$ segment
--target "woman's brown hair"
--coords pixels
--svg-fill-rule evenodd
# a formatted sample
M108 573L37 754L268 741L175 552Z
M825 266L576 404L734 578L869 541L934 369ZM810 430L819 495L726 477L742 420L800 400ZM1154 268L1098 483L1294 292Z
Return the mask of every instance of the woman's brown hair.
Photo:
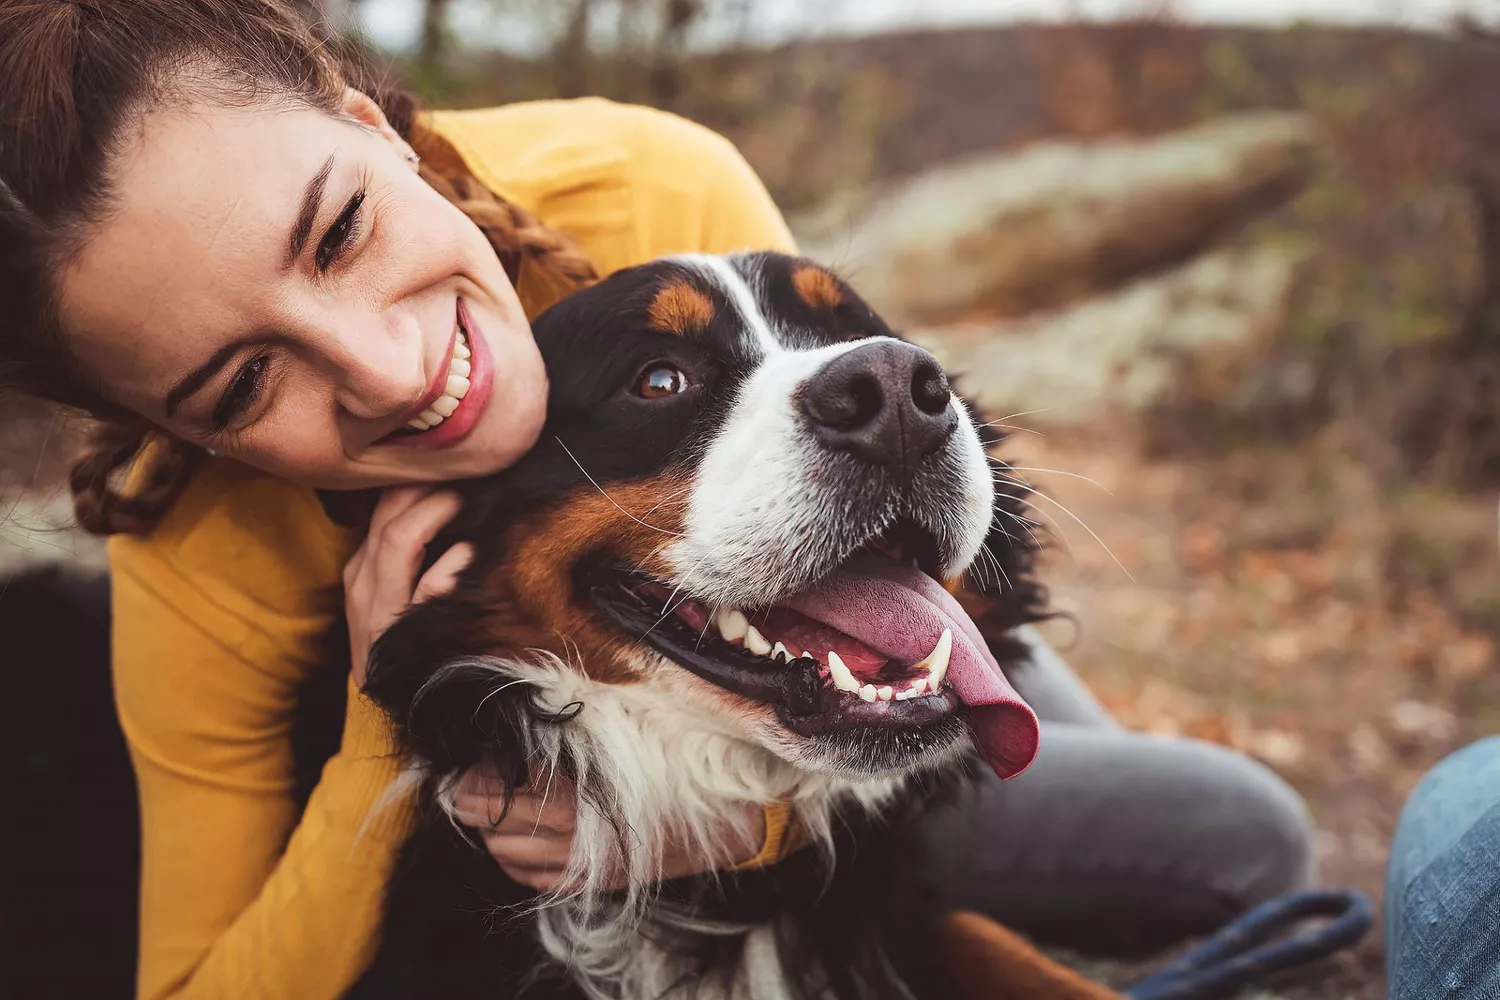
M423 157L423 177L472 219L486 235L514 283L525 268L527 280L558 296L595 279L594 266L574 244L483 186L440 138L420 128L414 96L385 84L355 46L324 34L281 0L6 0L0 7L0 391L17 390L84 411L99 421L92 443L69 477L79 524L94 533L147 532L163 517L196 470L204 453L117 406L86 378L68 352L57 317L56 276L85 239L89 225L108 207L109 159L131 117L189 87L186 70L212 82L214 99L239 102L288 97L334 113L347 85L365 92L380 106L393 126ZM125 494L118 480L149 450L143 477Z

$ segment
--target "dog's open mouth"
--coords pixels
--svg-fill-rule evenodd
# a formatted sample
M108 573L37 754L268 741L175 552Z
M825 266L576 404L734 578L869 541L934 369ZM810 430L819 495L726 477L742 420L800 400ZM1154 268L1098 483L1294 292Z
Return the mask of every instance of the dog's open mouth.
M815 585L770 608L710 608L655 580L618 567L594 574L592 596L597 608L628 633L702 678L734 693L773 705L783 726L800 735L810 737L867 727L921 732L954 725L962 708L982 750L1000 772L1016 773L1035 749L1035 719L1006 683L973 622L935 577L939 548L926 531L904 522L887 531ZM996 711L1004 715L1004 732L986 740L976 725L976 711L991 725L999 721Z

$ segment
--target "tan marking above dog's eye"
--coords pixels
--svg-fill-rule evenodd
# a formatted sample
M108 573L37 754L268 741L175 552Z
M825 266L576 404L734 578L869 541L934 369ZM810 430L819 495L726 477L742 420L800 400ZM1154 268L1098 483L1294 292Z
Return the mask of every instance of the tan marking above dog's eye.
M714 317L714 304L706 293L684 281L675 281L658 291L648 311L650 327L661 332L679 335L685 335L703 330L711 323Z
M644 398L651 399L662 398L680 393L687 388L688 380L682 371L669 363L661 362L648 367L639 377L635 387L636 394Z
M800 298L812 308L830 310L838 307L844 300L843 292L837 279L830 273L822 268L810 265L805 265L796 269L792 275L793 285Z

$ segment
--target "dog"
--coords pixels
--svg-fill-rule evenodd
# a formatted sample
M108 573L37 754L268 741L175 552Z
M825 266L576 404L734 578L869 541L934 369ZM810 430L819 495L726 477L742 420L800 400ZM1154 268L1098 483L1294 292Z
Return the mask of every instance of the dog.
M979 765L1010 778L1036 753L1037 721L1004 677L1027 656L1013 630L1046 615L1024 485L987 450L1000 440L956 393L933 355L901 338L835 273L809 260L773 253L672 257L621 271L557 303L533 323L552 386L541 441L513 468L459 486L464 508L432 550L468 540L476 554L452 593L414 607L376 643L365 691L391 719L421 817L390 882L381 949L355 997L785 998L945 996L930 959L936 905L918 882L902 823L933 795L960 790ZM458 776L484 766L507 791L565 781L579 799L576 841L559 889L540 895L511 882L456 819L453 801ZM743 838L725 834L725 823L770 802L785 805L802 848L781 865L739 869ZM690 845L710 873L662 883L661 860L669 844Z

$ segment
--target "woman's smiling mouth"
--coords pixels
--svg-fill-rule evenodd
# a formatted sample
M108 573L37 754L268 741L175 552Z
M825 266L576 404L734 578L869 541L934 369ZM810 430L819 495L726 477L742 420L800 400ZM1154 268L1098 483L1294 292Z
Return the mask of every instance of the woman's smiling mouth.
M456 322L449 353L426 397L409 412L406 428L387 436L380 443L441 450L456 443L473 431L488 402L493 383L493 364L487 343L463 300L459 298L456 309Z

